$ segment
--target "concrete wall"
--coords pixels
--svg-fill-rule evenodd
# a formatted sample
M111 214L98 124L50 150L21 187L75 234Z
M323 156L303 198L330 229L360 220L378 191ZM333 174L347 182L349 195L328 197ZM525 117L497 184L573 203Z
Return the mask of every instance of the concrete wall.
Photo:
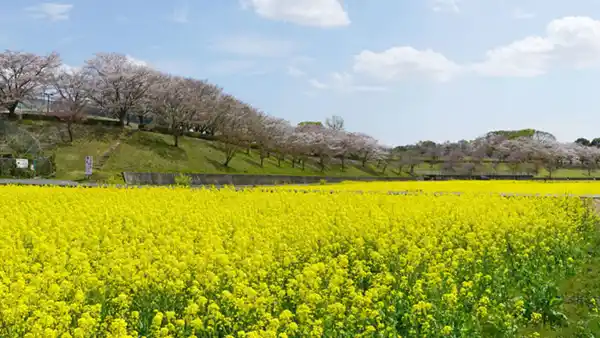
M235 174L231 175L225 174L185 174L192 177L192 185L230 185L243 186L264 185L287 184L313 184L318 183L323 179L330 183L335 183L343 181L414 181L418 178L404 177L341 177L319 176L300 176L278 175L253 175ZM175 184L175 177L179 174L173 173L147 173L125 172L123 174L126 184L131 185L170 185ZM441 180L454 179L482 179L481 177L440 175L442 176L420 178L420 180L441 179ZM508 175L488 177L490 179L530 179L531 176L524 177Z
M246 185L250 186L255 185L292 184L311 184L318 183L322 178L330 183L352 180L355 181L409 181L415 179L407 177L335 177L274 175L250 175L236 174L232 175L224 174L186 174L192 177L192 185ZM124 172L123 174L126 184L131 185L170 185L175 183L175 177L179 174L173 173L144 173Z

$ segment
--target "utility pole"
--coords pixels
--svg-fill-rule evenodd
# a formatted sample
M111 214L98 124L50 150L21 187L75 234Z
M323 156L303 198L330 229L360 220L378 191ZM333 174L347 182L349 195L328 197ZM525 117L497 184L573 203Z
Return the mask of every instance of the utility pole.
M49 114L50 112L50 97L54 95L52 93L48 93L44 92L44 96L45 95L47 99L46 101L47 111L46 113Z

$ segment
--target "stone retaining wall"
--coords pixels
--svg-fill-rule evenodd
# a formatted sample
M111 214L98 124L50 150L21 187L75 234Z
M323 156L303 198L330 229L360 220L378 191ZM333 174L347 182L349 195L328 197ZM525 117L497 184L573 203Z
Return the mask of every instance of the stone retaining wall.
M301 176L279 175L258 175L236 174L185 174L192 178L192 185L229 185L244 186L267 185L292 184L314 184L324 180L328 183L336 183L344 181L361 181L365 182L376 181L402 181L429 180L433 177L423 177L419 178L411 177L346 177L324 176ZM179 174L173 173L152 173L124 172L123 174L126 185L170 185L175 184L175 177ZM492 177L491 176L483 178L479 176L458 176L440 175L433 178L442 180L455 179L530 179L532 176L523 177L510 175L500 175Z

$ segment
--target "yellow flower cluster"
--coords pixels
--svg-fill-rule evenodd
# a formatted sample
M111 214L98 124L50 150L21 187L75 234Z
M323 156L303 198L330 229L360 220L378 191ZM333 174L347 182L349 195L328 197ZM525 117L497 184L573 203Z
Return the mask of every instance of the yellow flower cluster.
M531 322L550 319L548 304L554 283L573 271L584 253L596 219L580 198L510 198L472 195L435 197L426 195L396 196L383 194L274 192L166 188L116 189L2 187L0 197L0 337L401 337L475 337L484 335L515 334L517 328Z
M449 181L407 181L385 182L354 182L350 181L339 184L317 185L287 185L269 189L287 190L292 189L323 190L368 191L391 191L456 192L507 193L552 195L556 194L560 195L564 194L581 195L600 195L600 181L550 181L546 182L536 181L479 181L473 180L465 181L451 180Z

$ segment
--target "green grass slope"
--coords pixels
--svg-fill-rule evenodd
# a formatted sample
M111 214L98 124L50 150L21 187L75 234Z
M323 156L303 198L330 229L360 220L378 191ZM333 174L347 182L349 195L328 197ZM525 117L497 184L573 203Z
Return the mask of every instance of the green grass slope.
M248 154L245 150L239 151L231 161L228 167L223 166L224 154L213 141L184 137L180 138L179 147L173 147L171 136L144 131L137 131L126 137L124 132L111 130L103 137L89 137L90 132L83 130L84 126L78 126L80 136L71 144L63 144L56 149L57 179L82 180L84 176L84 158L89 155L93 156L96 163L115 143L120 142L101 167L95 166L92 180L106 182L118 182L122 171L151 172L208 173L292 175L335 176L351 177L356 176L397 176L388 169L385 174L370 164L365 167L348 160L343 171L339 160L333 160L324 172L320 170L314 160L308 160L303 171L297 164L294 168L289 158L279 164L273 155L266 159L261 168L259 154L254 150Z
M260 159L257 151L252 151L248 154L244 151L239 151L227 167L222 166L224 155L214 141L185 137L180 138L180 147L172 146L172 136L156 133L96 125L74 125L75 141L69 144L65 125L57 122L21 120L21 126L31 131L45 141L59 145L53 150L56 155L56 179L84 180L84 158L89 155L94 157L95 165L92 180L102 182L120 182L122 171L157 172L209 173L296 175L331 176L351 177L356 176L397 176L394 172L397 168L392 163L383 174L373 163L363 167L355 161L348 161L343 171L340 161L335 158L322 173L314 159L308 160L304 170L297 166L293 167L289 158L279 164L273 156L264 160L264 166L260 167ZM554 177L585 177L586 173L581 170L563 169L554 173ZM441 169L436 165L431 167L426 163L415 168L417 173L437 173ZM508 169L501 166L497 172L509 173ZM494 173L491 166L482 172ZM595 172L591 176L600 177L600 172ZM546 176L546 172L539 175Z
M365 168L354 163L347 163L343 171L339 161L333 161L324 172L319 169L314 160L308 160L303 171L298 165L293 167L290 158L280 163L272 156L266 159L261 168L259 154L253 150L248 153L244 150L238 152L226 168L222 165L225 155L216 145L213 141L184 137L180 139L179 147L174 147L170 136L154 133L139 131L123 142L112 155L103 168L106 172L138 171L151 172L217 173L246 174L303 175L354 176L384 176L381 171L368 164ZM393 175L390 171L384 175Z

